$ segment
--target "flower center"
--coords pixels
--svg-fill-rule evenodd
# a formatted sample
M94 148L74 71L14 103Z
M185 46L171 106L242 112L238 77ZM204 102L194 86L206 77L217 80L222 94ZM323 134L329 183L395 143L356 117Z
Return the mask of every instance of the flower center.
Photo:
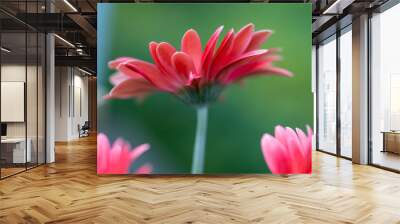
M190 86L184 88L177 93L176 96L185 103L191 105L198 107L199 106L204 106L213 103L217 101L224 87L223 85L217 84L206 84L208 85L204 85L199 88L194 87Z

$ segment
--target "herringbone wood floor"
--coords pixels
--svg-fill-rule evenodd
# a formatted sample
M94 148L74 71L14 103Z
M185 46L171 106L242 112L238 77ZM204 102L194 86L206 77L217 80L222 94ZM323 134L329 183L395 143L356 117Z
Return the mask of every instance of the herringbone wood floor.
M80 141L57 145L57 163L40 167L7 179L0 181L0 223L172 223L343 223L400 223L400 175L375 168L366 166L352 165L351 162L318 152L314 153L314 166L312 175L297 175L286 177L267 175L211 177L149 177L115 176L100 177L96 175L96 144L94 136Z

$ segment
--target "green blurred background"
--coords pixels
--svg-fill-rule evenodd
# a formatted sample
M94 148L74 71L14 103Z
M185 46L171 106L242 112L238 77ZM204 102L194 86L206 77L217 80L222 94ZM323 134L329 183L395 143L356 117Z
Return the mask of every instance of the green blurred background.
M305 129L305 125L313 126L313 98L311 90L311 4L240 4L236 3L228 4L165 4L108 4L99 4L98 11L98 121L99 132L105 133L113 141L118 137L122 137L134 146L144 143L150 143L152 148L130 167L132 171L145 162L150 162L154 168L153 173L166 174L175 174L190 173L195 132L196 118L196 111L170 95L161 93L153 95L141 102L133 100L110 100L106 101L102 98L112 87L109 82L109 76L115 72L107 68L107 62L121 56L129 56L152 62L148 49L148 42L153 41L165 41L172 44L179 50L181 38L186 30L193 28L197 31L202 39L203 47L210 36L218 26L225 25L223 35L231 28L238 30L250 22L255 24L256 29L270 29L275 32L264 45L264 48L281 48L283 60L275 64L296 74L293 78L269 76L257 76L246 79L244 85L232 85L223 91L223 100L210 106L205 163L205 173L269 173L260 148L260 139L263 133L267 132L271 133L277 124Z

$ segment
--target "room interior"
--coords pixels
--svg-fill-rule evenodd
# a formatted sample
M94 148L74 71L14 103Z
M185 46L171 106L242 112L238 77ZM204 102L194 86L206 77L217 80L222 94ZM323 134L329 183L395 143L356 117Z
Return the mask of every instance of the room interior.
M95 81L78 68L61 66L55 68L55 72L58 74L55 81L56 85L55 101L56 107L55 111L56 115L56 125L55 142L62 142L71 141L79 138L80 127L84 125L84 123L89 121L89 105L88 101L89 97L89 91L94 91L93 87L89 90L89 82Z
M48 118L47 114L49 105L46 90L49 86L46 82L46 76L49 72L49 66L48 41L42 28L26 24L25 20L41 22L40 18L34 19L28 19L24 13L15 15L14 13L27 12L33 15L46 12L44 1L2 1L1 6L0 18L4 21L0 36L1 50L1 79L1 130L2 142L0 146L0 178L3 179L46 163L50 161L52 157L46 149L51 146L46 138ZM54 101L55 117L54 140L51 142L68 141L81 138L82 127L91 123L92 131L96 127L95 116L95 102L96 80L92 75L91 70L84 67L72 67L57 60L57 66L52 65L57 74L54 85L55 95ZM54 36L54 45L58 54L77 55L86 55L87 53L78 51L68 52L71 44L60 36ZM91 96L91 103L87 102ZM88 122L90 117L93 122Z
M398 170L400 166L400 103L399 99L400 95L400 67L393 57L395 53L399 48L398 44L393 44L400 34L392 29L393 24L400 19L400 13L399 15L400 6L397 5L383 13L372 18L371 22L372 30L377 32L372 32L372 51L375 52L372 56L372 91L372 114L371 118L372 128L371 132L372 138L372 163Z
M30 32L16 32L2 33L1 38L1 44L8 50L2 50L1 55L1 122L2 129L1 138L1 168L2 177L9 176L37 166L44 163L45 159L44 126L45 128L44 109L45 86L44 65L45 61L44 57L44 35L30 30Z

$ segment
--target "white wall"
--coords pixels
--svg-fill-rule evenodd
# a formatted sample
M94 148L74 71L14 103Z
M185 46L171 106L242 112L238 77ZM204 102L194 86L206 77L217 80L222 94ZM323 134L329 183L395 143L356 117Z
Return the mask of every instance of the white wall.
M55 128L55 141L68 141L69 124L68 126L69 108L69 95L68 97L70 80L69 73L69 68L65 67L56 67L55 70Z
M1 81L1 108L3 108L1 111L1 122L24 122L25 118L24 119L25 97L25 82L7 82Z
M68 67L56 67L56 76L55 107L55 141L70 141L79 137L78 129L78 125L83 125L85 121L88 121L88 77L86 76L76 68Z
M10 81L15 82L15 81L20 82L26 82L25 77L27 71L29 75L32 74L36 74L36 66L29 66L25 67L25 65L11 64L6 64L1 66L1 81L10 82ZM25 122L7 122L7 133L8 137L25 137L25 126L26 126ZM27 88L27 98L28 96L27 102L28 106L36 107L36 88ZM36 118L37 120L36 113L28 113L27 116L29 124L28 123L28 128L33 127L36 131ZM31 80L28 76L29 85L36 85L36 80ZM1 110L5 110L8 108L1 108ZM35 104L29 105L32 101ZM28 138L30 132L28 130ZM32 112L32 109L27 111ZM30 123L34 121L34 124Z
M7 137L12 138L24 138L26 135L29 140L30 148L32 152L32 161L36 163L36 158L39 158L39 164L44 162L45 139L44 138L45 132L44 128L45 124L44 115L44 94L45 90L43 89L44 83L42 70L41 66L34 66L22 64L3 64L1 67L1 82L24 82L26 85L26 107L25 104L20 109L22 114L26 112L27 117L27 121L17 122L6 122L7 126ZM10 108L3 108L0 110L13 110ZM24 94L24 90L20 90L22 95ZM2 95L2 98L7 96ZM36 156L38 152L39 156Z
M88 77L86 76L82 76L82 72L81 74L80 72L78 76L75 72L74 79L74 84L73 82L74 88L73 96L74 102L74 108L72 109L73 113L73 118L71 121L72 130L71 128L71 135L75 137L74 138L78 137L79 133L78 132L78 125L83 125L85 121L88 121Z
M1 68L1 81L16 81L25 82L25 76L26 72L25 69L26 69L25 65L11 64L7 64L9 65L2 65ZM25 122L10 122L12 123L7 123L7 137L25 137ZM7 108L1 108L1 110L5 109ZM29 66L28 69L30 69Z

